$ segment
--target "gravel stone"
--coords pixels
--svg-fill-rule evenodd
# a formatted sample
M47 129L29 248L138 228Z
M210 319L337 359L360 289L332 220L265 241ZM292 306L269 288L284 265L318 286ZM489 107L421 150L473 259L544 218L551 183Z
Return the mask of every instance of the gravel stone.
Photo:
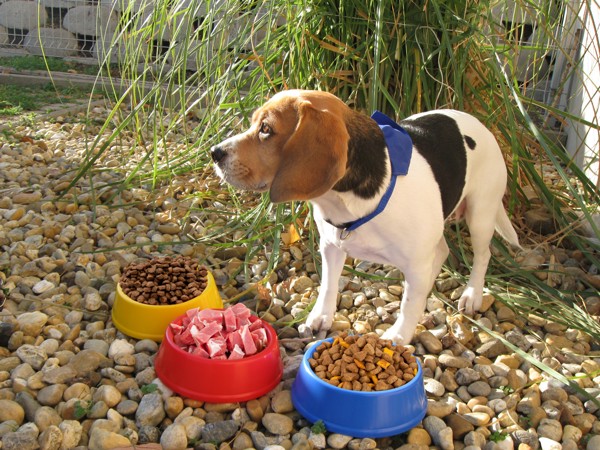
M470 394L474 396L479 396L486 397L490 394L491 390L490 386L487 382L483 381L476 381L468 385L467 389Z
M1 441L2 445L2 449L15 450L34 450L40 448L37 440L37 436L26 431L16 431L7 433L3 436Z
M537 428L537 432L540 437L545 437L551 439L555 441L560 442L563 434L562 424L557 420L549 419L545 418L540 421L540 423Z
M444 366L450 368L457 368L457 369L470 367L471 363L466 359L449 354L441 354L439 357L439 363Z
M445 391L444 385L440 382L432 378L424 378L424 386L427 393L436 397L441 397L444 395Z
M108 356L109 347L109 343L103 340L97 339L88 339L84 345L84 349L93 351L104 356Z
M203 442L222 442L227 441L233 437L238 432L239 428L238 424L232 420L225 420L220 422L212 423L208 423L203 427L202 432L202 438Z
M428 398L427 401L427 415L440 418L443 418L447 416L453 411L455 407L454 403L449 401L447 398L439 400Z
M163 420L166 415L163 406L163 401L160 393L154 393L145 394L140 403L136 412L136 422L140 427L145 426L157 426Z
M109 385L103 385L98 388L93 394L92 399L94 402L98 402L103 401L110 409L116 405L121 401L122 395L116 387Z
M194 416L180 417L175 420L175 422L180 424L184 427L185 431L188 441L196 441L201 438L202 430L206 423L203 419Z
M282 390L274 395L271 401L271 406L272 410L276 413L283 414L291 412L295 409L294 408L291 397L291 390Z
M6 399L0 399L0 422L13 421L20 425L23 423L25 416L25 412L22 406L18 403L12 400Z
M78 421L74 420L63 420L58 426L63 436L62 443L62 447L67 448L72 448L76 446L79 442L81 438L83 431L82 425Z
M0 275L7 298L0 320L0 434L2 448L105 448L151 444L165 448L232 449L252 448L272 450L322 448L425 450L430 447L499 450L512 446L521 450L562 447L567 450L600 448L595 440L600 431L598 408L592 401L545 374L500 341L477 328L479 324L493 330L517 348L572 379L593 397L600 397L598 345L584 333L535 315L519 316L488 293L484 295L482 312L473 317L475 324L458 314L449 314L446 303L431 295L413 345L423 365L428 414L419 426L407 432L405 445L394 438L364 439L328 432L316 434L294 408L290 391L307 346L314 340L304 327L287 325L300 319L320 289L320 277L312 253L302 240L282 245L279 263L262 293L273 298L258 298L250 288L267 275L269 242L257 251L232 243L246 238L240 230L215 245L205 243L206 228L223 225L224 219L213 211L223 208L229 195L212 175L173 180L152 190L144 186L123 187L123 169L135 164L128 136L97 162L98 170L70 185L87 149L87 135L96 137L107 114L105 107L94 107L89 121L69 114L31 126L16 123L0 145L0 266L11 268ZM130 338L115 328L110 316L116 287L125 267L154 257L181 255L203 262L211 269L224 299L239 296L277 329L284 368L282 383L272 392L249 402L214 405L178 396L157 379L153 364L160 343ZM398 268L357 260L345 261L355 269L376 275L377 280L345 272L339 281L340 298L332 332L318 335L323 338L345 330L382 332L397 316L403 292ZM514 255L522 267L528 267L552 286L572 291L598 285L600 277L579 249L552 247L544 242ZM452 302L460 297L465 287L444 273L436 281L437 290ZM192 208L196 192L218 192L218 208ZM583 294L586 310L593 315L600 313L600 298ZM504 432L510 437L494 444L489 438L492 431ZM187 143L185 135L174 127L172 138ZM248 277L240 269L248 258ZM145 393L151 383L159 390ZM60 200L55 197L70 187Z
M337 449L341 449L345 448L352 438L351 436L343 435L344 434L332 433L327 438L327 444L332 448Z
M26 344L20 346L15 353L23 362L28 364L36 370L40 370L48 358L46 351L42 348L31 345Z
M160 439L160 444L164 450L186 450L188 442L185 427L182 425L177 423L173 423L166 428L163 432Z
M266 413L262 419L262 423L266 428L270 432L274 434L280 435L284 435L288 434L292 431L293 427L293 422L291 418L287 416L282 414L272 413Z
M470 368L462 368L457 371L455 377L457 384L463 386L468 386L478 381L481 377L480 373Z
M57 425L52 425L43 431L42 431L38 440L40 448L48 450L59 450L62 443L63 436L61 431Z
M53 384L45 387L39 390L37 396L37 400L41 405L50 406L56 406L62 399L63 394L66 390L67 386L63 384Z
M128 438L120 434L99 428L94 428L90 434L89 445L89 450L106 450L121 447L128 447L132 445Z

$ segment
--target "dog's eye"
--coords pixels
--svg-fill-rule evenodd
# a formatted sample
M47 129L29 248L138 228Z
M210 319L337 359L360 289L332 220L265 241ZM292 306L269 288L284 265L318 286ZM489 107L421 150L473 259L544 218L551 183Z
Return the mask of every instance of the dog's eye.
M272 130L270 126L265 122L262 122L259 129L259 133L262 135L263 135L267 136L272 134Z

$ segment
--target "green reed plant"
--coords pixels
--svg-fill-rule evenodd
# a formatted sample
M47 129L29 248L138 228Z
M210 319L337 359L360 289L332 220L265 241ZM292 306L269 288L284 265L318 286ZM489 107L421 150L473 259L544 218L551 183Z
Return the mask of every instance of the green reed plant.
M554 2L518 2L512 16L501 22L492 9L500 4L470 0L430 1L354 0L297 1L261 0L141 0L137 2L122 1L114 5L121 13L121 23L115 34L106 36L101 63L119 65L120 78L109 78L108 83L116 104L99 136L90 142L88 158L73 183L89 172L127 133L131 154L142 155L124 163L124 186L139 184L156 189L175 177L212 172L208 152L212 145L248 125L251 112L273 93L286 88L322 89L334 93L356 108L369 113L376 108L398 119L419 111L449 107L471 111L493 130L503 147L509 167L509 211L518 219L530 205L523 191L526 186L533 187L542 203L553 212L560 231L551 246L566 242L579 248L592 263L598 264L598 248L572 231L575 212L589 223L600 201L596 185L571 162L563 147L547 136L548 116L559 121L580 119L527 95L547 61L546 46L554 47L555 55L569 53L572 71L580 64L556 37L566 10L557 10ZM271 266L275 265L282 230L299 220L305 225L303 239L314 245L316 233L303 203L272 205L260 195L252 205L224 186L221 192L201 194L227 197L228 203L214 209L227 219L227 226L210 228L205 238L219 245L262 245L268 240L274 243ZM557 289L548 289L504 254L506 258L493 261L505 274L487 277L494 290L516 294L499 298L517 308L512 299L528 299L517 307L536 312L545 309L548 317L600 336L593 318L581 312L581 301ZM525 45L517 39L525 30L518 22L519 7L537 18L539 40L526 44L531 53L527 80L518 79L516 56ZM541 164L549 164L562 182L559 186L546 185ZM468 265L468 257L457 248L453 253ZM173 145L172 138L183 130L185 137ZM233 243L233 232L243 232L244 238ZM568 72L559 87L567 86ZM531 244L527 235L523 244Z

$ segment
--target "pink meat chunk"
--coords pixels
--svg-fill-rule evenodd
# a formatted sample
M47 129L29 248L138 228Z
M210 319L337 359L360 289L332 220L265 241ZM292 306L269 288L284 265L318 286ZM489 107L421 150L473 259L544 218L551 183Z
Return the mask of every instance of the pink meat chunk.
M237 328L237 322L235 312L230 308L228 308L224 311L223 316L225 326L225 330L228 332L232 332L236 330Z
M209 340L206 345L209 354L211 358L215 359L216 356L225 355L227 349L227 345L224 339L220 337L216 337Z
M203 346L196 346L194 347L190 347L192 350L189 352L191 353L207 359L211 357L210 356Z
M227 338L228 346L229 350L231 351L236 347L234 346L238 346L243 349L243 341L240 333L239 330L237 330L233 332L228 334Z
M194 338L195 342L199 345L207 343L212 337L219 333L222 329L222 324L215 322L209 322L205 327L201 329L197 329L198 331L194 334Z
M233 349L231 351L228 359L231 360L235 360L244 358L245 354L241 347L240 346L236 344Z
M243 348L246 355L251 355L256 353L257 351L256 345L247 325L245 325L241 328L240 332L243 343Z
M267 332L262 321L256 316L243 304L239 303L222 310L204 309L205 310L192 309L188 310L182 319L181 324L171 323L169 328L172 334L174 343L185 351L203 358L237 360L261 351L268 345Z
M223 319L223 311L219 310L211 309L202 309L204 310L199 310L196 316L199 320L206 322L217 322L221 323Z
M266 347L267 343L267 336L266 332L264 328L260 328L250 332L252 336L258 351L259 351Z

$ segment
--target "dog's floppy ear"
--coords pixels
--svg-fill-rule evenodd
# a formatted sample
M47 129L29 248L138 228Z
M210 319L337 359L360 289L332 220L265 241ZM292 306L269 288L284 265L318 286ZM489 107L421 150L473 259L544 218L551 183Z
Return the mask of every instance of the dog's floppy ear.
M307 200L320 196L332 188L339 179L343 177L346 169L349 135L343 117L336 113L329 110L320 110L314 107L310 101L301 100L298 106L298 123L295 130L283 148L279 167L272 182L270 190L270 200L275 203L296 200Z

